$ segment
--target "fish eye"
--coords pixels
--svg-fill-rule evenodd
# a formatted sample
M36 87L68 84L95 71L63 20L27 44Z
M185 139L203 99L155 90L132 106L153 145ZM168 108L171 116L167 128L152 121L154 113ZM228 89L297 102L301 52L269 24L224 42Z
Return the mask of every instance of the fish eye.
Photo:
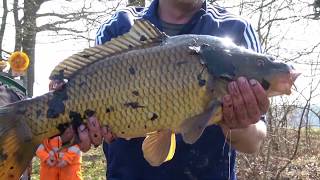
M265 60L263 59L259 59L257 60L257 64L259 67L263 67L265 64Z

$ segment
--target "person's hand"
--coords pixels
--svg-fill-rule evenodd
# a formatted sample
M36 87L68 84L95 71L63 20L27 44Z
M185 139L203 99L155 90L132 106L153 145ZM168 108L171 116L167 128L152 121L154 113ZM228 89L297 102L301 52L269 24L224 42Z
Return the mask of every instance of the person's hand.
M110 143L117 137L109 130L110 129L106 126L100 127L100 124L97 118L93 115L87 119L87 126L83 125L82 125L78 128L78 132L80 140L79 146L81 151L86 152L91 148L91 144L92 144L97 147L98 146L102 143L102 138L105 142Z
M109 144L115 140L117 138L116 135L113 134L110 130L108 126L105 126L101 128L102 133L104 141Z
M265 91L261 85L257 81L252 79L248 82L247 78L240 77L235 81L228 83L228 90L229 94L223 97L223 118L222 125L230 129L241 128L245 128L252 124L257 123L262 115L266 113L269 107L269 100Z
M62 168L66 166L67 166L67 162L64 160L59 160L56 166L60 168Z
M51 80L49 84L49 89L50 91L54 90L58 90L62 88L65 83L64 81L58 80Z
M50 153L49 152L49 157L46 161L46 164L50 167L54 167L56 163L55 157Z

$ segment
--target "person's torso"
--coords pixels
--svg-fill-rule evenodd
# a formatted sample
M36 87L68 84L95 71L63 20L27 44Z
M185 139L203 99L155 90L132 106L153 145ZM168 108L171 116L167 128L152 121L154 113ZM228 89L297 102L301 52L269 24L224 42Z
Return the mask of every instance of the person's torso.
M155 180L188 179L197 179L202 180L211 179L236 179L235 172L235 151L225 142L225 138L219 126L214 125L207 127L198 141L191 145L184 143L180 135L177 135L177 142L176 151L173 159L163 164L159 167L152 167L144 160L141 147L144 138L138 138L128 141L123 139L119 139L108 145L104 143L104 149L107 160L107 175L109 180L147 180L151 179ZM210 35L230 38L237 44L259 51L260 45L254 38L250 36L246 37L246 33L250 34L252 30L246 21L232 14L217 6L206 7L206 4L189 22L181 27L178 34L195 34ZM117 12L114 16L103 24L97 33L96 44L102 44L112 38L128 32L133 24L135 19L143 18L148 20L161 30L163 30L163 25L156 14L156 10L158 1L154 1L149 8L135 8L131 7Z

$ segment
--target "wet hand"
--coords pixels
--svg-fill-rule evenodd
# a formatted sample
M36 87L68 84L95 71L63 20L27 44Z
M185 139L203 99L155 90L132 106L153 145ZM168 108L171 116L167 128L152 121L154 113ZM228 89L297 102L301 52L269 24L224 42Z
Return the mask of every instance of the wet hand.
M94 145L95 147L99 146L102 142L102 137L100 125L98 119L93 115L87 119L87 123L86 126L82 124L83 125L80 125L78 129L78 133L80 141L79 145L81 150L81 151L86 152L91 148L91 145Z
M87 125L81 125L78 129L78 131L80 142L79 144L81 151L86 152L90 149L92 144L96 147L100 145L103 139L106 143L110 143L116 138L115 136L110 130L107 126L100 127L100 124L98 120L95 116L92 116L87 119Z
M62 88L65 83L64 81L58 80L51 80L49 84L49 89L50 91L55 90L60 90Z
M231 129L240 128L245 128L252 124L257 123L262 115L266 113L269 107L269 100L265 91L261 85L257 81L253 79L249 81L245 77L240 77L235 81L228 83L228 90L229 94L224 96L223 101L223 120L222 124L227 127Z
M109 144L115 140L117 138L115 134L113 134L108 126L105 126L101 128L102 133L104 141Z

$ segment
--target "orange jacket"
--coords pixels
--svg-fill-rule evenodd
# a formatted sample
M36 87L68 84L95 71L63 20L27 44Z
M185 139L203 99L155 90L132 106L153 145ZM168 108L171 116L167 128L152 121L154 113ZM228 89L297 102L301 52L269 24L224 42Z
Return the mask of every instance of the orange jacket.
M67 148L59 149L62 145L61 138L58 136L51 139L47 139L42 142L44 143L40 145L37 150L36 153L40 160L40 180L82 180L81 169L81 152L78 145L71 146ZM59 161L64 160L68 163L66 166L62 168L54 166L52 167L48 166L46 161L50 158L50 154L54 157L53 159L56 165Z

